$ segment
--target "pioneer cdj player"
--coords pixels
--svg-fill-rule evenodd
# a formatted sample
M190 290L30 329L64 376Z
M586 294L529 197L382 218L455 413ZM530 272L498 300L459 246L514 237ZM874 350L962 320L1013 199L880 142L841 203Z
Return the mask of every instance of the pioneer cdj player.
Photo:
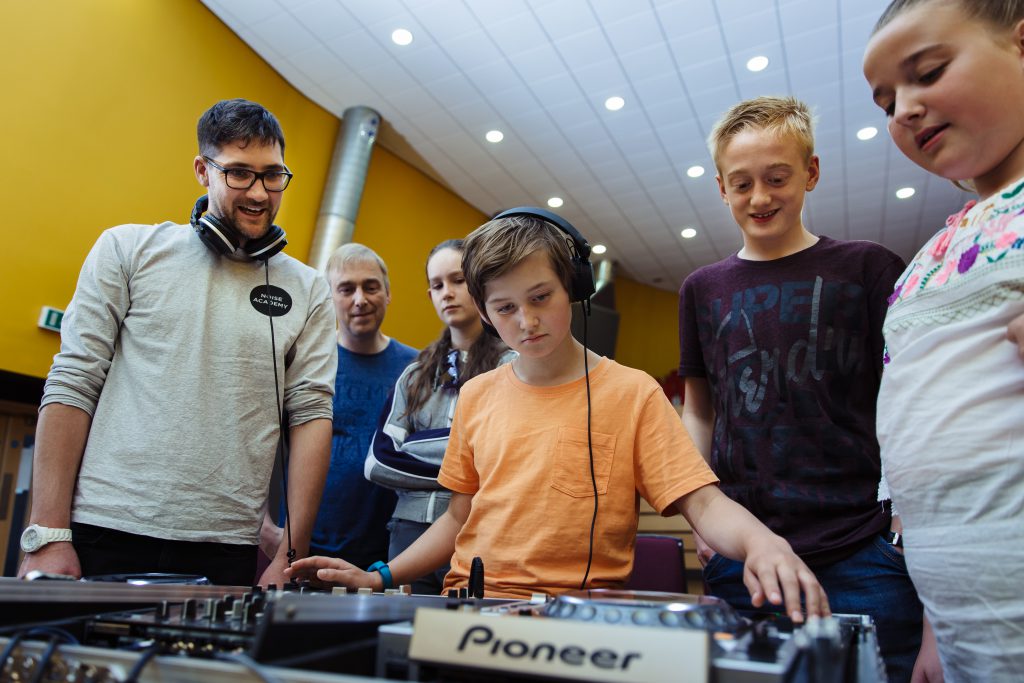
M425 681L665 681L737 683L784 682L872 683L885 680L873 627L869 618L849 614L811 621L799 628L783 617L746 617L715 598L661 593L593 590L519 601L468 597L465 590L447 597L413 596L400 589L381 594L316 591L305 585L270 590L194 585L125 585L76 582L26 582L0 578L0 649L8 638L45 640L58 631L95 652L137 653L154 659L142 669L142 681L170 656L179 669L183 662L243 657L253 666L276 667L274 671L318 671L342 675ZM74 646L57 643L48 657L68 671ZM6 654L0 679L10 680L20 652L15 646ZM111 664L106 681L125 681L128 672ZM45 660L36 667L56 666Z

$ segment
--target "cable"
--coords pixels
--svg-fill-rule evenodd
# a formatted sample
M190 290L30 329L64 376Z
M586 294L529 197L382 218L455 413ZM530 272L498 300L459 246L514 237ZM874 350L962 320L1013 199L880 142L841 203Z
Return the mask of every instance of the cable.
M144 651L135 662L131 669L128 673L123 683L135 683L142 671L151 659L160 651L160 644L154 644Z
M38 635L49 635L51 639L39 662L39 666L32 680L36 682L42 680L42 674L58 645L58 639L62 639L65 643L79 644L78 639L66 630L45 626L39 626L20 631L12 636L4 649L0 654L0 678L6 667L6 663L19 643L26 638Z
M27 632L22 632L11 637L7 645L0 655L0 674L2 674L8 660L18 643L23 639Z
M241 665L250 671L258 678L265 683L280 683L279 679L266 671L266 667L260 664L247 655L240 653L219 653L214 657L218 660L232 662Z
M46 648L43 652L36 666L35 671L29 683L42 683L46 671L54 654L58 647L58 636L52 636Z
M290 523L290 514L288 502L288 475L287 471L288 465L287 445L283 403L281 399L278 378L278 371L276 359L276 345L273 321L273 317L271 313L269 299L270 294L269 271L269 258L264 261L266 280L267 314L270 324L275 391L275 407L278 413L280 431L278 453L282 470L282 479L283 499L285 510L285 524L288 549L287 555L289 568L296 555L296 551L292 543L292 537Z
M590 468L594 497L594 506L589 538L588 559L585 574L580 586L581 591L586 588L586 584L592 564L596 521L598 513L598 494L593 453L591 421L592 416L591 403L591 391L589 377L587 339L587 320L590 311L589 300L581 302L583 317L583 340L585 379L587 394L587 425Z

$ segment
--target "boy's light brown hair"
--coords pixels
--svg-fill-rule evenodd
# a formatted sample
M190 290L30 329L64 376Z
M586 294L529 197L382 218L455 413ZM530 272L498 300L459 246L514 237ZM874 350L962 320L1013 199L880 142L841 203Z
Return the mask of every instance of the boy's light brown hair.
M553 225L537 217L517 215L489 221L476 229L465 239L462 266L469 293L480 310L485 312L486 288L488 283L513 269L534 251L543 250L548 256L553 269L565 290L571 293L571 279L573 271L568 243L570 238Z
M708 139L708 145L717 169L721 174L720 157L722 152L734 136L747 130L761 130L773 133L781 137L788 136L794 138L804 150L805 161L809 162L814 152L813 116L808 106L794 97L783 97L763 96L741 102L732 107L716 122Z

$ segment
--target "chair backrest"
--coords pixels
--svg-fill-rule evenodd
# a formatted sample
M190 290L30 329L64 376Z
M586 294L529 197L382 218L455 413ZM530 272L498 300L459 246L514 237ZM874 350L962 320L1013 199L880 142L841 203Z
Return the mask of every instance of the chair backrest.
M684 554L684 546L682 540L671 536L639 534L636 539L633 573L625 585L625 589L679 593L687 593Z

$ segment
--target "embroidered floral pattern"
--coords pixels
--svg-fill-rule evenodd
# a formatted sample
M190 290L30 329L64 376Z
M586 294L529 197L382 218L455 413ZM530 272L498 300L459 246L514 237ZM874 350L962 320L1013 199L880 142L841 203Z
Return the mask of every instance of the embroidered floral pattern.
M977 258L980 248L979 244L975 243L974 245L962 254L959 260L957 268L958 273L963 274L967 272L974 264Z
M980 203L974 200L967 202L962 210L950 216L946 222L946 227L921 249L897 282L888 301L890 308L922 291L945 285L952 278L965 276L979 263L991 264L1001 260L1011 250L1024 249L1024 179L1005 192L996 194Z

